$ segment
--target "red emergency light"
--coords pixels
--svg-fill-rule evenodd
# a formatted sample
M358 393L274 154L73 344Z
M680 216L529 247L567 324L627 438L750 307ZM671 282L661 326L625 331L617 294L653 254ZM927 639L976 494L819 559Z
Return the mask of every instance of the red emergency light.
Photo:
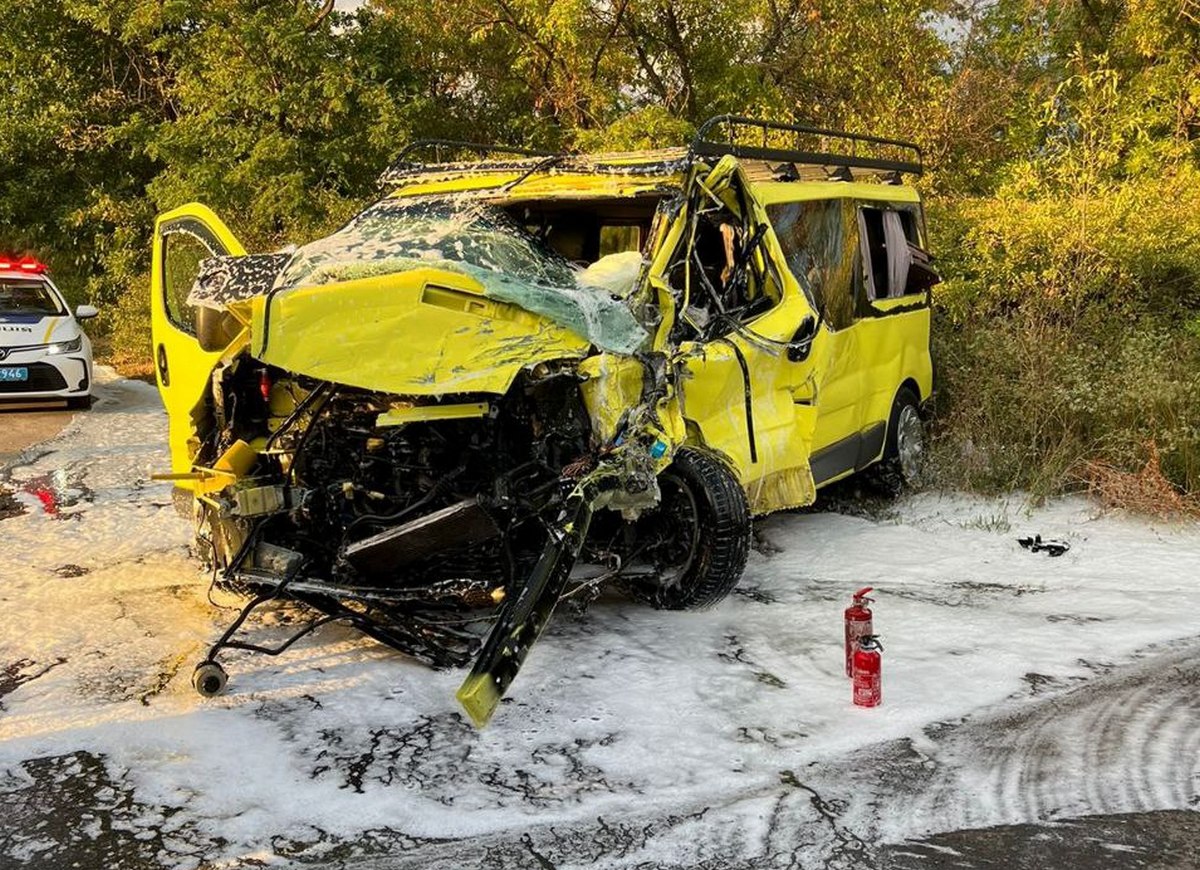
M0 271L15 271L33 274L43 274L49 269L46 265L35 258L30 256L24 256L19 258L5 257L0 257Z

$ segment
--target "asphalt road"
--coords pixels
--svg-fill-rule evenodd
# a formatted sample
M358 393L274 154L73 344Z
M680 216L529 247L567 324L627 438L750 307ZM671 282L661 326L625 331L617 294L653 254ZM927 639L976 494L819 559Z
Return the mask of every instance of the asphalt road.
M1054 867L1082 870L1186 870L1200 866L1200 813L1194 811L1165 810L1150 812L1093 816L1035 824L1010 825L951 832L883 849L876 860L878 867L896 870L988 870L995 867L1010 870L1039 870Z
M1177 870L1200 867L1200 636L1151 647L1128 662L1093 662L1090 676L1073 684L1039 673L1026 674L1029 691L994 709L926 726L920 734L854 749L851 753L781 771L778 786L705 804L646 800L640 816L539 824L457 839L419 839L398 828L374 827L360 839L338 840L313 827L307 840L272 837L268 863L317 870L457 870L468 867L543 870L604 866L668 870L762 870L796 866L816 870L1040 870L1047 868ZM136 776L96 751L81 750L29 758L0 775L0 870L58 870L69 867L127 870L263 866L258 855L216 865L204 862L213 832L195 825L195 813L139 793ZM473 749L457 749L450 719L425 719L361 732L340 725L317 733L322 741L283 756L298 779L315 778L337 759L345 759L347 790L419 787L431 794L449 794ZM57 436L73 415L44 410L0 410L0 481L18 452ZM964 822L924 828L940 832L897 842L875 835L873 817L957 818L951 807L968 799L1017 824L944 830ZM12 694L46 685L74 666L62 658L0 660L0 722L14 713ZM111 648L84 648L99 660L97 681L71 678L69 691L127 692L141 685ZM547 743L539 765L561 764L547 808L559 802L559 784L606 774L579 761L582 742ZM304 694L295 702L264 697L255 721L288 735L319 701ZM538 780L526 770L484 766L477 781L493 783L479 795L521 794ZM45 583L89 583L88 569L65 564ZM691 836L702 841L709 855L676 859L670 850ZM148 683L156 693L165 689L180 661L164 658L162 680ZM82 511L71 525L52 526L70 535L92 520ZM5 493L0 484L0 522L5 520ZM127 601L137 615L140 597L135 593ZM130 488L120 498L146 499ZM757 828L744 838L747 819ZM15 517L27 508L13 501ZM545 800L535 788L528 800ZM783 746L762 751L787 754Z
M21 404L0 406L0 466L6 464L27 447L53 438L69 423L75 413L53 404Z

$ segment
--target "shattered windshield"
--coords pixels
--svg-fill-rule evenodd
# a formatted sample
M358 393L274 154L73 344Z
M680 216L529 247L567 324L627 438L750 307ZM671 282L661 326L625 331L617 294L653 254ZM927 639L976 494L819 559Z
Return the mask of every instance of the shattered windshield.
M602 288L499 207L465 198L426 197L388 199L372 205L335 234L297 249L274 284L279 289L325 284L393 273L424 266L466 274L483 284L485 295L533 311L575 331L604 350L632 354L648 335L624 302L614 297L608 284Z

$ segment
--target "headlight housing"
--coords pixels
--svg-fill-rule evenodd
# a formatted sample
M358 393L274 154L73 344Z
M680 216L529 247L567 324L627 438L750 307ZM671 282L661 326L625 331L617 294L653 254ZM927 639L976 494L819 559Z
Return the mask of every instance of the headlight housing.
M82 336L71 340L60 342L52 343L45 346L46 353L50 355L73 353L81 350L82 344Z

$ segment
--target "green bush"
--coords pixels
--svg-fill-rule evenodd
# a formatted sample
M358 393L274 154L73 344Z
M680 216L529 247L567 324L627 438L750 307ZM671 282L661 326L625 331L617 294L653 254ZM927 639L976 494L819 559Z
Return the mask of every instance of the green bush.
M95 331L99 339L97 346L99 361L114 365L124 374L145 377L153 373L149 303L149 275L143 275L134 280L108 305L103 309Z
M1166 479L1185 492L1200 492L1200 191L1200 172L1186 165L1169 176L1128 180L1091 193L1027 199L1013 194L937 204L930 212L946 281L936 289L935 347L940 375L938 461L945 484L990 490L1020 487L1042 494L1069 488L1087 462L1100 461L1132 472L1140 469L1157 449Z

